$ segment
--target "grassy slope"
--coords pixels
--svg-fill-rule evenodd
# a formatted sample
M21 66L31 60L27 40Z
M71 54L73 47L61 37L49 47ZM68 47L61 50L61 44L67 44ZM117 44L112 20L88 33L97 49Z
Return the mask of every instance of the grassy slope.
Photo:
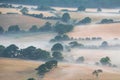
M120 38L120 26L119 28L120 24L120 23L115 23L113 24L100 24L90 25L76 26L74 31L73 29L73 32L71 32L68 34L72 37L77 37L75 38L84 37L102 37L105 39L113 38L111 39L116 38Z
M10 25L19 25L21 29L26 30L27 30L33 25L38 25L39 27L43 25L48 21L51 23L55 23L57 21L51 20L44 20L32 17L28 16L26 16L15 14L8 14L10 15L4 14L6 15L0 15L0 26L1 26L5 27L3 28L7 30Z
M103 80L120 80L120 72L116 70L116 71L113 69L105 67L104 68L102 67L89 66L76 64L72 64L60 63L56 69L54 69L45 75L45 78L42 80L80 80L80 79L84 80L88 79L92 79L96 78L90 73L94 70L97 69L103 69L104 72L100 75L100 79ZM41 62L30 61L15 59L0 58L0 80L25 80L30 77L34 77L37 78L36 73L34 69L39 66Z

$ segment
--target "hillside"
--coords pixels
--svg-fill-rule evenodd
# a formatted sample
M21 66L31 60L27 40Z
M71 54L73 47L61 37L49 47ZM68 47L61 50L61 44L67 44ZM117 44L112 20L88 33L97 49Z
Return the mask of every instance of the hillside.
M99 67L81 64L80 66L80 64L64 63L60 63L56 69L54 69L45 75L45 78L42 80L78 80L82 79L83 80L87 80L89 79L94 80L95 78L96 77L91 74L95 69L102 69L103 71L104 72L100 74L100 80L120 80L120 74L119 70L106 67ZM28 78L33 77L37 79L39 77L36 74L35 68L39 66L42 63L38 61L35 62L35 61L22 60L16 59L0 58L0 80L26 80Z
M38 27L42 26L43 25L48 21L51 23L55 23L57 21L51 20L44 20L32 17L28 16L21 15L17 14L3 14L5 15L0 15L0 26L3 26L6 31L10 25L19 25L22 30L27 30L33 25L38 25Z
M107 39L120 38L120 26L119 28L120 24L120 23L116 23L112 24L95 24L91 25L93 24L89 25L76 26L74 30L72 31L74 32L70 32L69 35L69 36L77 38L82 37L102 37L103 39Z

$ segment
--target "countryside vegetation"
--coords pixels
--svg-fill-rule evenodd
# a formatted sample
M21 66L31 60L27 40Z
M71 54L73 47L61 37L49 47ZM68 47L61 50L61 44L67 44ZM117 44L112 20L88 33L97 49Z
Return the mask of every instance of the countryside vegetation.
M120 66L119 62L120 58L120 10L119 0L112 0L114 1L108 0L63 0L65 1L59 0L1 0L0 3L0 80L120 80Z

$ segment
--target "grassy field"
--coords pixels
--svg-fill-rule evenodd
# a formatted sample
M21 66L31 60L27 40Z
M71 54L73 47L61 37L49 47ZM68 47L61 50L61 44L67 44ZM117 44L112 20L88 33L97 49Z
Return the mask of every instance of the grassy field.
M89 80L87 79L94 80L95 80L95 76L92 75L92 71L94 71L96 69L102 69L103 71L103 73L101 73L99 78L101 79L99 80L120 80L120 72L117 70L115 70L111 68L106 67L102 67L90 66L82 64L80 65L81 64L64 63L60 63L56 69L54 69L45 75L44 79L42 80L81 80L79 79L84 80ZM22 60L16 59L0 58L0 80L27 80L27 78L33 77L37 79L38 80L38 76L36 74L35 68L39 66L42 63L38 61L35 62L35 61Z
M32 17L28 16L25 16L17 14L3 14L5 15L0 15L0 26L2 26L6 31L10 25L19 25L22 30L27 30L33 25L37 25L39 27L43 25L47 22L49 22L53 24L57 22L53 20L45 20Z
M72 31L74 32L71 32L70 31L69 36L76 38L83 37L102 37L103 39L107 39L120 38L120 26L119 28L120 24L120 23L116 23L112 24L100 24L86 25L76 26L74 30Z

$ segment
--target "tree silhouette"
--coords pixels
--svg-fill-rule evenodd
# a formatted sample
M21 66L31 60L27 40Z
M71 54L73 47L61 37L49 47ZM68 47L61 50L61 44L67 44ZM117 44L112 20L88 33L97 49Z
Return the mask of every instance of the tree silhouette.
M99 74L103 72L101 69L96 69L98 70L95 70L91 73L96 76L96 80L99 80Z

